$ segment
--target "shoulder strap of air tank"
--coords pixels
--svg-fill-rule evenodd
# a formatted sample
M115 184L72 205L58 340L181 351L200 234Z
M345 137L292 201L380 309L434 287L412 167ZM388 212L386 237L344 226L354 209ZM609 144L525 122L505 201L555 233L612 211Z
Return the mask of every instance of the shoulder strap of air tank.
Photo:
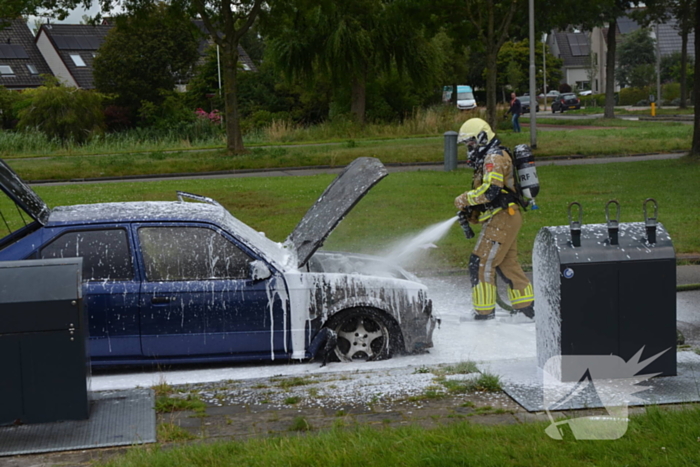
M515 161L515 157L508 147L504 146L500 146L509 156L512 163L513 176L514 178L515 191L505 186L503 188L507 193L513 196L518 204L526 211L529 205L528 202L523 195L517 168Z

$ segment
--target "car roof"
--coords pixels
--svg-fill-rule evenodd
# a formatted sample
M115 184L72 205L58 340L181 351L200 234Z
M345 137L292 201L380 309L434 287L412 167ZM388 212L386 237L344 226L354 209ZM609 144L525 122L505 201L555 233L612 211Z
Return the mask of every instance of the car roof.
M85 224L113 222L166 221L189 221L220 222L224 211L221 207L207 204L186 202L115 202L113 203L104 203L62 206L52 209L49 216L47 226L58 224L75 223Z

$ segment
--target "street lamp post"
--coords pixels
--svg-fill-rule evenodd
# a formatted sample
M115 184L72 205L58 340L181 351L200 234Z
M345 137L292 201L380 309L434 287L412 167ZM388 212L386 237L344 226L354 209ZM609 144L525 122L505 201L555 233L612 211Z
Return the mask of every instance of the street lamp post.
M547 92L546 69L546 49L547 33L543 33L542 37L543 51L543 83L544 103L543 110L546 111L547 109Z

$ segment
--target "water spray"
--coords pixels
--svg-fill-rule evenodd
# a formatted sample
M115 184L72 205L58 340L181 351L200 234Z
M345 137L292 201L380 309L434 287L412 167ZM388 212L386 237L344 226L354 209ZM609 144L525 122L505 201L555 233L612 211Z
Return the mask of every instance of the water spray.
M425 250L429 248L435 248L434 242L438 241L447 233L454 222L458 220L458 215L445 221L430 226L414 237L407 239L395 246L389 253L385 255L386 259L393 263L400 263L413 256L420 250Z

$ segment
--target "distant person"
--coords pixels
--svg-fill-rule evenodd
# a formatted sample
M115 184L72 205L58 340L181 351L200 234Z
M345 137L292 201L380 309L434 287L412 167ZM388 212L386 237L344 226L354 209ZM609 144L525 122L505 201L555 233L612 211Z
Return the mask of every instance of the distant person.
M512 119L513 131L517 133L522 132L519 124L519 118L522 112L522 106L520 100L518 100L514 91L511 96L510 108L506 114L508 113L512 114Z

